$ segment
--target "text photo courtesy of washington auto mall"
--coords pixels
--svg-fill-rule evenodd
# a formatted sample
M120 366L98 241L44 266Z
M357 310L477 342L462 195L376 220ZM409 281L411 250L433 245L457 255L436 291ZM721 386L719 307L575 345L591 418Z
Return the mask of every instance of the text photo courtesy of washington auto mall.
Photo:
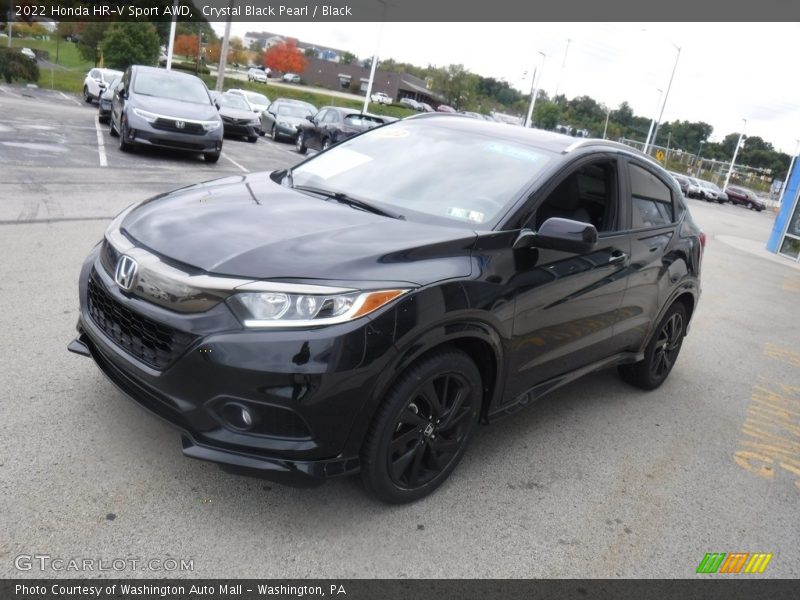
M373 0L347 2L3 0L0 49L0 598L374 596L381 590L403 597L537 597L536 582L579 587L587 597L661 597L656 582L683 596L783 598L800 572L800 183L800 81L790 66L800 37L798 7L766 0L762 6L725 8L679 0L650 8L623 0L565 6ZM401 588L401 582L445 580L440 588ZM598 583L622 585L610 596L596 596ZM500 587L446 587L492 579ZM377 578L386 588L357 588Z

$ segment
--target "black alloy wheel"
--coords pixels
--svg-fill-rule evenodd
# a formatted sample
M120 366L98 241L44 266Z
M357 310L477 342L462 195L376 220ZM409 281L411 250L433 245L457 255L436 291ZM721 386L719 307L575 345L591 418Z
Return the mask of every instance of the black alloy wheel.
M119 133L119 149L124 152L131 152L133 149L133 145L127 141L129 137L129 133L126 119L125 119L124 114L121 118L121 123Z
M295 145L298 153L303 154L307 154L307 148L305 144L305 136L303 130L299 130Z
M271 130L271 137L273 141L277 141L278 139L276 124L273 124Z
M618 370L622 379L631 384L642 389L651 390L657 388L664 382L674 366L680 351L686 331L687 316L685 307L682 302L674 302L659 323L652 338L645 351L644 359L636 363L621 365Z
M482 387L480 372L467 354L457 350L447 350L428 355L410 367L397 381L387 396L374 421L362 449L362 478L368 490L380 500L391 503L403 503L417 500L429 494L445 481L462 457L475 430L481 409Z

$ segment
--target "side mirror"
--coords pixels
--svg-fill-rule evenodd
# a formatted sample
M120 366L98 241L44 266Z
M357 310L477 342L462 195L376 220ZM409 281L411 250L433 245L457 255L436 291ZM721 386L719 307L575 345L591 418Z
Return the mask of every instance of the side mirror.
M523 229L518 236L513 245L513 249L533 247L550 249L581 254L593 251L597 245L598 235L596 228L591 224L573 220L554 217L546 220L536 233L529 229Z
M117 95L122 98L126 98L126 92L124 84L121 83L117 85L116 91Z
M315 123L314 118L314 117L309 115L305 117L307 118L306 119L312 123Z

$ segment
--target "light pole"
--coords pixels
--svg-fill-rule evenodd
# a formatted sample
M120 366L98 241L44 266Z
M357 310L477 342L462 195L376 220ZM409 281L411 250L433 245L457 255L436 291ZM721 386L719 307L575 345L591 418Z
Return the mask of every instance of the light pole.
M603 135L603 139L606 139L607 130L610 116L611 108L608 108L604 126Z
M788 171L784 182L782 186L781 193L778 200L778 205L780 206L782 202L788 182L790 176L799 150L800 150L800 139L797 139L795 151L792 157Z
M661 108L653 136L652 141L654 145L658 134L658 130L660 126L664 111L668 98L671 87L677 67L682 48L671 42L670 42L677 51L676 57L673 68Z
M706 142L705 140L701 140L699 146L697 154L695 161L697 165L697 168L695 173L695 177L699 177L701 164L702 164L702 160L700 156L701 151L703 146Z
M540 79L546 57L544 52L539 51L538 53L542 58L540 67L534 69L532 82L531 99L525 123L525 128L532 127L532 117L537 95L538 95L538 80Z
M168 46L166 68L167 71L171 70L173 55L174 45L176 30L177 12L178 0L175 0L173 7L173 13L170 28L169 41Z
M651 140L653 133L656 121L655 112L653 117L643 150L646 155L651 144ZM660 104L663 93L663 90L657 89L659 93L658 100L655 109L657 111Z
M377 39L375 52L373 57L368 84L362 109L362 112L367 112L368 107L372 91L374 78L378 60L378 58L383 30L386 18L387 6L387 2L384 0L375 0L383 6L382 17Z
M742 130L741 132L735 149L733 155L726 178L725 183L723 187L723 191L727 188L732 174L733 169L742 141L747 120L742 118L743 124Z

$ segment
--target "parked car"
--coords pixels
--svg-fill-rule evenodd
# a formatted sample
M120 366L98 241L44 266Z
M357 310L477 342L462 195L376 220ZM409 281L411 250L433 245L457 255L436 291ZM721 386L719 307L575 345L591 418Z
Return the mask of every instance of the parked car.
M244 137L251 143L257 142L261 130L259 117L254 115L242 97L237 95L217 92L209 92L222 120L225 135Z
M269 98L263 94L242 89L233 88L226 91L226 93L241 96L247 104L252 112L259 114L266 110L271 103Z
M430 105L426 103L422 102L420 102L421 107L423 112L432 113L430 112L435 112L435 109Z
M436 111L438 112L451 113L455 113L457 112L452 106L442 104L437 106Z
M412 98L407 97L399 99L399 104L403 105L416 111L423 111L422 105L417 101Z
M372 102L380 104L392 104L393 100L389 95L383 92L378 92L373 94L372 94L370 98Z
M285 73L282 77L283 82L298 84L302 81L300 75L293 73Z
M219 160L223 142L222 120L211 100L206 86L201 79L191 74L145 66L137 65L128 67L117 86L113 96L110 123L111 135L119 138L119 149L128 153L138 146L153 146L202 153L206 162L215 163Z
M260 120L261 131L269 132L272 139L277 141L282 138L288 139L292 141L296 140L299 126L308 123L308 118L314 116L317 112L317 108L308 103L279 99L275 99L266 111L261 113Z
M325 150L330 146L364 131L391 122L388 117L375 115L361 112L356 109L341 107L328 106L321 108L317 114L298 124L298 131L295 144L296 151L304 155L309 148L317 150Z
M727 202L728 199L726 194L715 184L711 182L703 180L698 180L701 187L701 197L707 201L715 201L721 204Z
M90 103L94 101L99 101L100 97L114 79L122 77L123 73L117 70L100 68L93 68L87 74L84 80L83 91L83 97L86 103Z
M121 77L116 77L108 85L101 95L98 104L98 122L106 124L109 122L111 113L113 96L117 86L121 79Z
M729 186L724 189L730 202L737 205L744 206L752 210L763 211L766 207L765 203L751 190L737 186Z
M264 84L268 83L268 79L267 74L264 70L256 68L250 68L247 73L248 81L266 83Z
M688 196L688 192L690 184L689 179L685 176L681 174L669 171L669 173L678 184L684 196Z
M24 47L20 49L20 53L27 57L28 58L35 61L37 60L36 55L30 48Z
M702 191L702 187L700 183L696 178L690 176L686 176L689 182L688 190L686 195L690 198L696 198L703 199Z
M674 368L699 297L704 236L693 221L677 185L658 164L633 149L596 139L576 147L572 138L472 119L424 115L370 130L291 168L197 184L135 204L115 218L80 270L78 335L68 349L93 358L103 373L132 398L180 430L184 455L289 483L317 484L327 477L360 473L367 490L385 502L400 503L421 499L445 481L463 457L479 423L489 423L588 373L616 366L625 381L647 390L660 386ZM109 411L97 411L84 419L106 419ZM594 415L606 427L602 409Z
M479 119L483 119L482 115L478 113L469 111L461 111L457 114L459 114L472 118Z

